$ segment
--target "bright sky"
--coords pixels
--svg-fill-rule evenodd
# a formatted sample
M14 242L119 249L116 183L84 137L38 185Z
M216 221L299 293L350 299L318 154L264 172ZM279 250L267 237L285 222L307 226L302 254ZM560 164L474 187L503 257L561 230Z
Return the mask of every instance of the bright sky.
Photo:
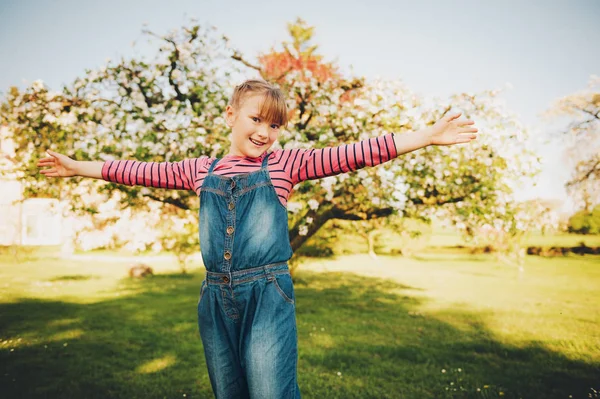
M523 123L539 134L552 128L550 121L539 116L558 98L586 88L591 74L600 75L600 0L512 0L508 1L446 0L407 1L403 0L330 0L275 1L263 0L126 0L81 1L77 0L0 0L0 92L4 93L11 84L21 87L40 78L54 91L83 73L84 69L101 67L107 59L136 54L147 55L147 47L132 48L132 42L140 39L144 22L154 32L165 33L186 23L188 17L195 17L202 23L213 25L230 38L233 45L249 56L265 51L287 38L286 23L301 17L316 28L315 41L321 53L334 60L345 70L352 66L357 75L401 79L413 90L424 95L443 96L457 92L501 88L510 83L513 88L504 95L508 108L520 116ZM536 145L544 156L544 169L535 188L524 189L518 197L565 198L563 184L570 174L563 161L559 144L544 144L540 141Z

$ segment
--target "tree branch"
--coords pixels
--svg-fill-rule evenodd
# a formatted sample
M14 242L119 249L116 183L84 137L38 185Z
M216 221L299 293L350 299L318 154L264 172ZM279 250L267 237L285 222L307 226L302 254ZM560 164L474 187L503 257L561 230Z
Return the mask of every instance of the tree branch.
M311 237L329 220L333 218L333 214L331 210L329 210L319 213L313 210L309 210L304 216L301 220L305 220L308 216L313 218L313 222L308 226L308 230L306 235L300 235L299 232L300 223L298 223L289 231L290 237L290 241L293 252L298 249Z
M290 72L293 70L293 67L290 67L281 74L277 77L275 79L276 82L278 82L282 79Z
M456 203L464 201L466 198L466 196L458 196L460 197L456 197L445 200L436 199L433 201L427 201L428 199L433 197L428 197L424 200L420 198L416 198L412 200L412 203L416 205L433 205L440 206L445 204Z
M312 109L307 119L303 122L302 121L298 124L298 128L301 130L304 130L308 125L312 118L314 114L314 112Z
M151 199L157 201L170 204L184 210L189 210L190 208L187 204L177 199L171 198L161 198L156 196L152 194L142 194L143 196Z
M597 160L595 164L591 165L588 170L584 175L580 176L569 181L566 185L568 187L572 187L576 185L580 184L588 180L593 175L600 174L600 160Z
M170 58L171 62L170 66L171 68L168 75L168 80L170 85L173 86L177 96L176 95L177 100L181 102L185 101L186 97L181 93L179 88L177 84L173 81L172 76L173 71L176 67L179 56L179 51L176 43L174 40L167 37L157 35L150 31L146 29L142 32L150 35L166 41L172 44L174 48L174 53L175 57L171 56ZM190 43L191 41L194 37L191 38Z
M173 54L169 57L171 62L170 65L170 69L168 73L168 79L169 83L174 89L176 93L176 97L179 102L184 102L186 98L181 92L178 86L174 81L172 77L172 74L176 68L177 64L177 61L179 57L179 51L176 44L174 40L164 37L163 39L168 42L172 44L174 48Z
M254 65L243 59L240 53L236 52L230 57L233 59L240 62L246 66L253 69L257 70L261 75L262 77L263 73L263 69L258 66Z
M129 80L134 83L137 86L141 93L143 97L148 109L150 109L153 105L151 101L147 95L145 90L142 86L141 83L137 83L132 79ZM131 69L127 67L123 66L123 69L128 70L132 78L134 77L134 76L139 78L139 72Z
M309 217L313 218L313 222L307 226L308 230L306 235L299 235L299 229L302 224L300 221L290 230L290 240L292 248L295 252L299 248L322 227L325 223L331 219L356 220L367 220L389 216L395 211L391 208L376 209L367 213L366 218L361 217L350 212L340 209L336 207L332 207L323 211L321 206L320 212L313 210L308 211L301 220L302 221Z

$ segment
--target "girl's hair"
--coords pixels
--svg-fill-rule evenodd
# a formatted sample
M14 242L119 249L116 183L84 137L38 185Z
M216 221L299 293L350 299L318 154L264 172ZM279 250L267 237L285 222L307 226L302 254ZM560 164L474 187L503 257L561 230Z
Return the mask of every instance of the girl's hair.
M229 103L234 109L239 109L245 100L252 95L263 95L264 99L262 103L259 116L265 120L279 125L285 127L288 122L288 114L287 107L284 96L280 89L269 83L263 80L254 79L250 79L235 87L234 92Z

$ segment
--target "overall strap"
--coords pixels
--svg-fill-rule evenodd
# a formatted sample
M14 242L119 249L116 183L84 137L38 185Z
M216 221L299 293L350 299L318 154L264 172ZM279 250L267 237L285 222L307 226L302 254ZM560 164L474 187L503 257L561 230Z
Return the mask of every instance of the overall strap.
M270 153L267 153L264 158L262 162L261 169L266 170L267 170L268 166L268 162L270 155Z
M219 161L221 159L217 158L212 162L212 163L208 171L208 174L211 174L213 171L216 165Z

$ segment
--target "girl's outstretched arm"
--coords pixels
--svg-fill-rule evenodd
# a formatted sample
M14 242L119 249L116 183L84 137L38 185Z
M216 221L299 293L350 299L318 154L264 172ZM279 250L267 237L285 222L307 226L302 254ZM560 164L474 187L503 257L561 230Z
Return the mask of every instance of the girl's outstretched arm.
M366 139L356 143L318 149L290 149L275 151L275 157L278 169L285 171L288 178L284 183L292 187L299 182L327 177L354 171L369 166L375 166L396 158L398 154L395 143L394 135L390 133L382 136Z
M392 133L377 137L364 140L357 143L319 149L306 150L302 149L290 150L282 150L278 162L282 169L286 171L289 177L288 184L292 186L302 181L322 178L352 171L369 166L375 166L391 160L400 155L431 145L448 145L466 143L476 139L477 128L473 126L475 122L468 120L458 120L461 114L457 113L446 116L438 121L434 125L421 130L396 135Z
M50 157L41 159L38 163L39 167L48 166L51 168L39 171L49 177L67 177L78 176L96 178L116 183L128 185L142 185L148 187L188 190L194 190L201 165L207 161L208 157L188 159L178 162L144 162L129 160L119 160L102 162L94 161L76 161L64 155L48 150Z

